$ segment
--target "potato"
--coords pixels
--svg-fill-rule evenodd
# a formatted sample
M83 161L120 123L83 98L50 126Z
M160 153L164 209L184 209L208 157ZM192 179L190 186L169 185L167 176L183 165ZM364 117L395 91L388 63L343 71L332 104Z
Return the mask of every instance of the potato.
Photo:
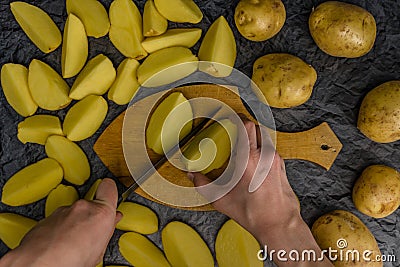
M62 53L61 64L62 70L62 74L64 78L70 78L78 74L84 66L88 56L88 40L86 34L85 28L81 20L77 17L74 14L70 13L67 19L65 24L63 36Z
M376 142L383 143L388 143L400 140L400 80L395 81L389 81L378 86L368 93L362 102L359 113L358 120L358 127L361 132L370 139Z
M203 19L203 15L200 9L193 0L154 0L155 5L157 9L163 17L164 16L167 20L174 22L189 23L198 23Z
M264 266L262 261L257 258L257 254L260 249L260 246L257 240L245 229L233 220L228 220L221 228L218 233L215 243L215 250L217 262L219 267L260 267Z
M21 206L35 202L47 196L53 188L55 188L61 181L63 177L63 169L54 159L46 158L22 169L15 174L7 181L3 187L2 196L2 202L7 205L14 206Z
M28 142L33 143L44 145L49 135L64 135L62 130L60 121L58 117L50 115L35 115L27 118L23 121L18 124L18 131L17 138L24 144Z
M49 53L53 51L58 48L61 43L62 39L60 31L52 19L41 9L37 7L24 2L17 1L10 3L11 10L14 16L18 23L29 38L41 51L45 53Z
M75 104L67 113L63 125L63 131L69 140L74 141L80 141L90 137L96 132L101 125L107 115L108 107L107 103L103 97L93 95L89 95Z
M156 8L153 0L147 0L144 7L143 16L143 35L147 37L152 36L157 36L164 33L167 30L168 26L168 21L160 14Z
M161 250L145 237L137 233L133 232L129 232L122 235L119 240L118 244L121 255L131 264L136 267L171 267Z
M79 199L78 193L74 187L60 184L54 189L50 192L46 200L45 207L45 217L47 217L51 215L54 211L60 207L65 206L69 206L71 205Z
M267 102L266 104L276 108L288 108L300 105L306 102L310 97L312 93L314 85L317 79L317 74L314 68L295 56L288 54L280 53L278 54L269 54L261 57L256 60L253 66L253 72L252 79L259 88L263 96L259 96L259 100L264 103L264 96ZM259 90L255 90L255 94L259 94Z
M199 28L177 28L175 29L169 29L163 34L159 36L151 37L145 39L142 43L143 48L149 53L153 53L154 52L168 47L179 46L185 47L189 48L195 45L201 36L202 30Z
M190 104L181 92L173 92L160 102L151 115L146 130L146 141L147 147L151 149L157 154L162 155L171 149L185 136L190 132L192 128L193 112Z
M376 36L376 25L374 17L366 10L358 6L342 2L334 1L329 1L321 4L313 10L309 18L309 29L312 37L319 48L326 53L332 56L350 58L355 58L360 57L368 53L372 48L374 44Z
M120 230L127 231L131 231L136 232L142 234L152 234L158 231L158 218L156 214L150 209L142 205L134 203L128 202L123 202L118 206L117 210L121 212L123 215L122 219L117 223L116 228Z
M382 165L371 165L365 169L354 185L353 192L353 201L357 209L361 212L369 216L376 218L382 218L391 214L399 208L400 204L400 174L395 169Z
M166 257L173 267L174 266L199 267L214 266L214 261L210 251L206 244L197 232L189 226L181 222L173 221L166 225L161 233L163 246Z
M203 130L197 135L193 139L188 145L183 152L182 162L185 164L187 170L191 172L198 172L200 171L205 174L215 169L221 168L228 159L234 146L235 146L237 137L237 127L229 119L225 119L218 122L215 122Z
M52 111L61 109L69 105L72 100L69 96L70 89L68 85L58 73L47 64L39 60L33 59L29 66L28 83L31 94L33 99L37 105L43 109L52 110Z
M91 186L87 192L84 197L84 199L90 201L90 200L94 200L95 198L96 193L99 185L102 181L102 179L97 179Z
M17 214L9 213L0 213L0 239L11 249L18 247L23 237L38 223L34 220Z
M225 77L230 75L232 71L232 67L234 66L236 58L236 42L232 31L228 23L224 17L220 16L210 27L204 37L199 50L198 56L200 61L209 61L199 64L199 70L216 77ZM212 64L215 62L228 66L222 66L218 64Z
M80 100L89 95L101 95L105 94L110 87L114 81L116 77L116 72L110 59L102 54L100 54L95 57L91 59L79 74L74 82L69 95L73 99Z
M34 101L30 92L28 82L28 70L25 66L18 64L7 63L2 66L1 71L1 83L4 94L8 102L15 111L22 116L25 117L33 115L36 111L38 107Z
M371 251L369 258L373 260L375 259L377 255L381 255L377 242L372 234L359 218L347 211L341 210L334 210L318 218L314 223L311 230L316 241L322 250L328 250L329 248L343 252L342 261L338 256L338 260L333 262L334 266L338 267L353 266L367 267L375 266L373 267L383 266L382 262L366 261L363 258L363 253L367 250ZM355 260L353 263L352 250L357 250L360 255L360 261ZM346 255L348 255L346 262Z
M247 39L254 41L264 41L273 37L280 31L284 24L286 19L286 12L285 7L281 0L241 0L236 7L234 17L236 26L240 34Z

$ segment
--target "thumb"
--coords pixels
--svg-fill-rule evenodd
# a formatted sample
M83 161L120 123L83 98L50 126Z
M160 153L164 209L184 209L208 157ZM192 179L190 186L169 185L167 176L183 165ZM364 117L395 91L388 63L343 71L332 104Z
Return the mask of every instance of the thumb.
M101 203L109 207L113 210L115 210L117 205L118 191L115 183L112 179L106 178L99 184L95 197L95 202Z
M195 173L189 172L187 175L189 179L193 182L195 187L199 187L205 185L206 185L212 181L207 177L201 173L197 172Z

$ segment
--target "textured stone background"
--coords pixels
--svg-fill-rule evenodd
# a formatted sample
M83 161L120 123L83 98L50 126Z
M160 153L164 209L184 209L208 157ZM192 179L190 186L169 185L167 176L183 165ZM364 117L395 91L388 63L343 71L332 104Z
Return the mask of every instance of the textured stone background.
M344 209L355 213L369 228L375 236L383 254L395 254L398 260L393 263L385 263L385 266L400 266L400 209L385 219L374 219L357 212L351 200L351 190L356 179L365 167L372 164L385 164L400 170L400 143L382 144L374 143L363 136L356 128L356 123L359 107L365 94L376 86L386 81L400 78L400 2L396 0L366 1L360 0L350 0L346 1L363 7L372 13L377 23L377 38L373 50L365 56L357 59L346 59L331 57L320 51L313 41L309 33L307 23L310 12L320 1L314 0L283 0L287 10L287 20L281 32L270 40L258 43L251 42L240 36L234 25L233 14L237 1L197 1L204 14L204 19L196 26L207 29L212 22L221 15L225 16L229 22L237 39L238 51L236 67L247 75L251 75L253 62L259 57L268 53L285 52L296 55L315 67L318 73L318 80L311 98L306 104L296 108L284 110L273 109L278 131L302 131L316 126L322 122L327 121L343 143L344 147L331 170L327 171L309 162L291 160L286 162L289 179L301 202L303 218L311 225L316 218L326 212L335 209ZM18 170L45 157L43 146L33 144L22 145L16 138L18 123L23 120L7 103L0 89L0 188ZM28 66L31 60L36 58L44 61L60 72L61 48L47 55L38 50L28 39L14 19L10 11L8 0L0 0L0 66L8 62L20 63ZM160 229L171 220L180 220L194 227L206 241L212 251L217 231L227 218L217 212L193 212L174 209L153 203L135 195L131 201L145 204L157 212L160 219ZM78 189L82 197L90 185L95 179L112 175L93 152L92 147L101 133L125 107L116 105L109 101L109 112L104 123L94 136L79 143L88 156L91 164L92 174L88 183ZM117 67L124 57L112 45L107 36L99 39L89 38L90 58L102 52L109 57ZM44 9L62 30L67 16L64 1L54 0L30 0L29 2ZM0 212L15 212L38 220L44 217L44 199L34 204L13 208L0 203ZM116 231L105 256L105 263L123 264L127 262L119 255L117 241L122 232ZM63 119L67 110L52 112L39 110L38 113L55 114ZM160 245L159 233L149 236L156 244ZM0 242L0 256L9 251L4 244ZM144 1L134 0L142 11ZM171 22L171 27L189 27L192 25L179 25ZM108 8L112 0L100 1ZM198 51L199 44L193 48L194 53ZM121 192L124 186L118 185ZM67 81L72 84L73 78Z

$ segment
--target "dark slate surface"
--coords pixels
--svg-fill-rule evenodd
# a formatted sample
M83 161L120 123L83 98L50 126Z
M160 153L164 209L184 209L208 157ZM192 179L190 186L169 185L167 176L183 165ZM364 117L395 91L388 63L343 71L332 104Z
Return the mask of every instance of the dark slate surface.
M400 1L386 0L376 1L350 0L346 1L363 7L372 13L377 23L377 38L373 50L365 56L357 59L346 59L331 57L319 50L312 40L308 30L307 21L312 8L322 1L313 0L283 0L287 10L287 20L280 33L268 41L257 43L251 42L240 36L234 25L233 14L237 1L197 1L204 14L204 18L198 26L205 29L220 15L224 15L232 27L237 40L238 52L236 67L247 75L251 75L253 61L262 55L275 52L287 52L298 56L315 67L318 73L318 79L311 99L305 104L296 108L284 110L273 109L278 130L295 132L309 129L324 121L328 122L343 143L344 147L331 170L327 171L311 163L299 161L286 161L288 176L301 202L303 218L310 224L319 216L333 209L344 209L355 213L369 228L375 236L383 254L395 254L397 262L385 263L385 266L400 266L400 209L385 219L373 219L358 212L352 203L351 192L353 184L364 168L372 164L385 164L400 170L400 143L382 144L374 143L363 136L356 128L357 113L362 100L367 92L383 82L394 79L400 79ZM7 103L0 89L0 187L18 170L45 157L43 146L32 144L23 145L16 139L17 125L23 119ZM0 0L0 66L8 62L20 63L28 66L31 60L35 58L44 61L60 72L61 48L46 56L32 44L15 21L10 11L8 0ZM180 220L194 227L206 241L212 252L216 234L226 217L216 212L194 212L178 210L156 204L135 195L132 200L146 205L156 211L160 219L160 229L171 220ZM125 107L116 105L109 101L109 112L104 123L94 136L79 143L88 156L91 164L92 174L88 183L78 189L82 197L90 185L96 178L112 176L92 150L92 146L101 133ZM64 1L44 0L30 0L29 2L44 9L62 30L67 16ZM90 58L102 52L111 58L116 67L124 57L112 46L107 36L99 39L90 38ZM0 212L15 212L38 220L44 217L44 199L34 204L13 208L0 203ZM120 231L116 231L105 256L105 263L126 263L119 253L117 242ZM63 120L66 110L52 112L38 110L42 114L56 114ZM160 234L149 236L156 244L160 245ZM0 248L0 256L9 251L2 242ZM142 11L145 1L135 1ZM109 9L110 0L102 0L103 4ZM171 24L172 27L181 26L190 27L190 25ZM198 52L199 43L193 49ZM67 80L72 85L73 79Z

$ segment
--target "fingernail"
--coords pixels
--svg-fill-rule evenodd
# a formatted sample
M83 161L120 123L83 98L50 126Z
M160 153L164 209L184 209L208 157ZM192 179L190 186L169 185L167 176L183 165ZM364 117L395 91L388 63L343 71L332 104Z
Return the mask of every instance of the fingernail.
M194 176L193 173L189 172L188 171L187 176L193 183Z

